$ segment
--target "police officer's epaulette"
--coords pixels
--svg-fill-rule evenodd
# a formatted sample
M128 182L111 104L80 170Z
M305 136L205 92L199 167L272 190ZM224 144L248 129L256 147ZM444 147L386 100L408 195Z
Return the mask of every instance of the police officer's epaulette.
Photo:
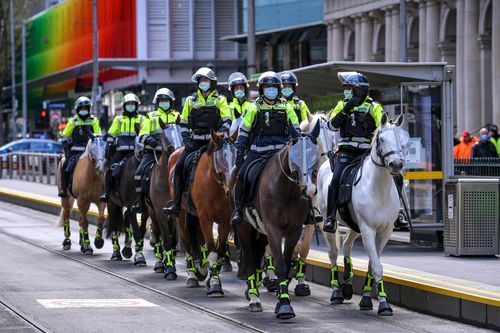
M198 96L197 92L196 92L192 94L191 97L192 101L195 102L198 100Z
M300 102L300 98L296 96L294 96L293 99L294 103L299 103Z

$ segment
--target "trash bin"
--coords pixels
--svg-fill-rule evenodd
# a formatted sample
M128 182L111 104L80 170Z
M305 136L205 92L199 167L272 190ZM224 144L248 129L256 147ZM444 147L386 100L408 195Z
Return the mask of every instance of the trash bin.
M500 240L499 236L500 232L500 179L496 178L474 178L460 178L452 179L445 184L444 213L444 254L456 256L479 255L495 255L499 254Z

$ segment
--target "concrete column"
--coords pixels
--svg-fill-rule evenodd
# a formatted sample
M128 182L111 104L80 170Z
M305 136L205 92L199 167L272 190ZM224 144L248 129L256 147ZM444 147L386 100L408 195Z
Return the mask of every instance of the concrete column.
M385 62L388 62L393 61L392 54L392 9L389 7L384 9L385 11Z
M328 22L327 25L327 61L331 61L334 60L333 55L333 51L335 46L334 42L333 33L333 24L332 22Z
M361 61L362 53L362 46L363 48L362 41L361 20L361 15L357 15L359 16L355 16L354 28L355 34L355 61Z
M399 6L395 6L392 11L392 17L391 15L392 23L391 27L392 32L391 57L392 61L397 62L401 61L400 60L400 27Z
M500 53L500 1L492 1L492 54L498 55L492 58L492 97L493 95L492 106L493 110L492 115L492 122L500 126L500 57L498 56Z
M344 26L337 20L335 21L334 21L332 26L333 32L332 54L332 60L340 60L340 61L344 60Z
M426 61L431 62L435 62L439 61L439 50L437 46L439 39L439 17L440 11L439 4L435 1L428 1L426 7Z
M466 0L457 0L456 5L457 16L456 47L456 103L455 108L457 133L457 137L466 129L465 124L464 93L465 82L464 81L464 16L465 18L464 9L465 11L464 2Z
M371 60L373 49L372 47L374 38L373 33L373 22L371 16L370 18L367 13L362 16L361 23L361 61L367 62Z
M493 119L492 104L492 74L491 41L491 36L489 35L478 36L478 42L480 50L481 84L482 87L481 92L481 124L491 123Z
M479 99L478 92L485 88L480 85L480 52L477 44L479 13L479 1L465 1L464 8L465 19L464 36L464 85L464 91L465 125L466 129L472 131L479 129L482 126L480 117L477 116L481 107L481 103ZM460 20L456 22L459 24Z
M426 60L426 44L427 46L426 39L426 5L424 1L420 1L419 4L419 10L418 8L419 16L419 44L418 48L419 56L419 62L425 62Z

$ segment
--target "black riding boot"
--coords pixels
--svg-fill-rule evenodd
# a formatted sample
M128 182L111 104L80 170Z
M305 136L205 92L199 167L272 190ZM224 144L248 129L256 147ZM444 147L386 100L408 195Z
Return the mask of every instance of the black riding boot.
M337 222L336 218L337 208L337 193L336 189L334 185L330 184L328 190L327 213L327 217L324 223L323 227L323 231L331 233L335 233L337 229Z
M137 193L139 197L131 208L132 213L139 214L137 213L142 213L142 212L144 205L144 194L142 190L142 179L135 179L136 193Z
M105 179L104 188L104 190L102 194L99 199L102 202L106 202L109 200L109 196L112 188L113 182L113 176L112 178L111 173L108 169Z
M244 200L243 182L238 179L236 182L235 187L235 208L232 214L231 219L231 224L234 226L239 225L243 223L243 198Z
M172 201L167 206L163 207L163 212L168 215L176 217L178 217L180 211L181 205L182 194L183 186L182 176L176 174L175 173L173 182L174 192L174 197Z
M67 189L69 181L69 173L67 173L62 167L61 174L61 180L60 189L58 195L58 196L63 198L67 197Z

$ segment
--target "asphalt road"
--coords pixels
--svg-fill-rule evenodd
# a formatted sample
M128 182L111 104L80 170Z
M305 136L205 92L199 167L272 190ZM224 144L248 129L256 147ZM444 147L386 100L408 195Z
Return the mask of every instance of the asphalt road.
M373 311L361 312L358 308L359 297L355 296L351 301L339 306L329 305L330 288L311 284L312 296L304 298L292 297L292 302L297 318L287 321L278 321L273 313L276 300L274 294L261 290L264 313L249 313L244 295L245 282L236 279L235 273L224 273L222 280L226 297L218 299L209 299L204 288L189 289L185 287L185 265L183 256L177 258L179 278L175 281L166 281L161 274L153 273L154 256L147 242L145 254L148 261L148 267L136 268L130 260L110 262L111 245L108 239L103 249L96 250L91 257L81 255L78 246L78 223L72 220L72 234L73 248L69 251L62 251L63 230L55 227L56 216L0 202L0 299L19 314L14 313L4 305L0 304L0 332L34 332L42 330L58 332L176 332L234 332L259 330L277 332L302 331L323 332L488 332L488 330L418 313L394 306L394 316L381 318ZM109 300L137 299L150 306L112 307L87 306L81 307L46 308L40 302L53 300L70 299L78 300L87 299ZM92 241L95 228L91 227ZM51 301L57 305L61 302Z

